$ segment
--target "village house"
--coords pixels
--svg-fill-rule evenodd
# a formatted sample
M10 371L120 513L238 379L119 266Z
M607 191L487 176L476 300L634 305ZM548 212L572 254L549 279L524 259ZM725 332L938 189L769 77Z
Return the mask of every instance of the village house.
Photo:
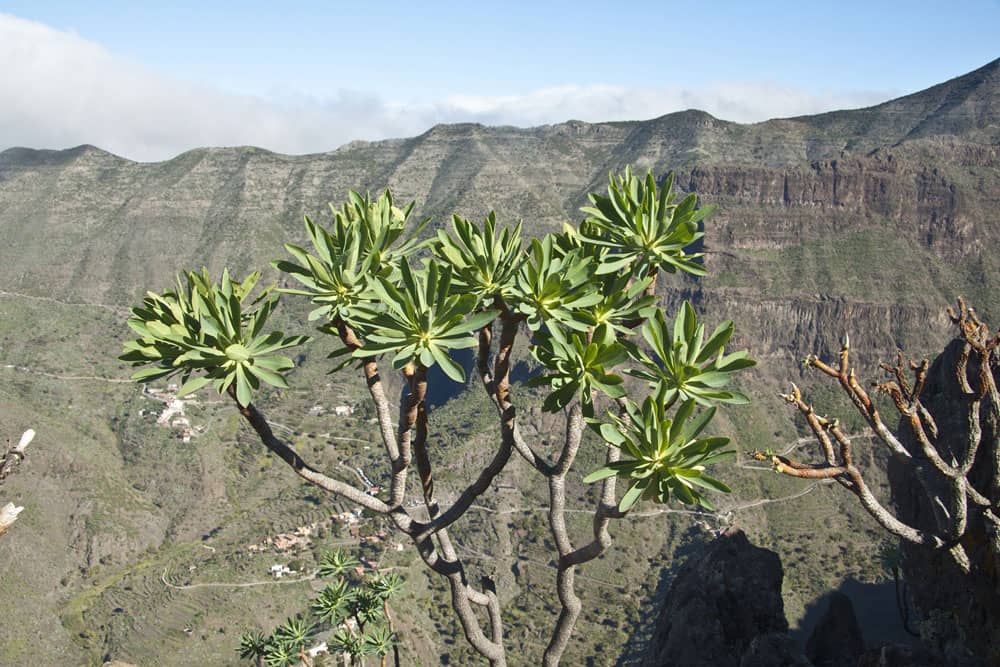
M284 575L289 574L289 575L298 573L296 571L291 569L287 565L277 564L278 563L271 565L270 572L275 579L281 579Z

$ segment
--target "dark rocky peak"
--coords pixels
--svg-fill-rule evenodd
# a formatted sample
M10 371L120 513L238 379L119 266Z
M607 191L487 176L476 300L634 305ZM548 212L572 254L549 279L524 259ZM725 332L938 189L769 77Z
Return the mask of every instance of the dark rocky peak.
M783 571L779 557L773 552L751 544L742 530L733 527L709 545L701 556L694 557L681 568L671 586L659 615L643 665L647 667L690 666L738 667L742 665L809 665L808 661L789 639L781 592ZM778 655L783 656L779 663L768 660Z
M836 591L830 595L828 608L806 644L806 654L816 667L854 667L865 650L865 644L851 600L844 594Z

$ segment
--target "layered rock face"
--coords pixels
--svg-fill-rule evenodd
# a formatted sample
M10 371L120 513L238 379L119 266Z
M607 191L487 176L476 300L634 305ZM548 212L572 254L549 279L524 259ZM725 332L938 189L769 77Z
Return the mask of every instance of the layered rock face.
M0 283L7 292L57 293L69 301L127 304L146 288L166 285L180 266L259 268L281 253L281 240L302 238L301 216L323 217L327 202L341 200L348 189L393 189L400 200L416 199L419 213L433 216L443 226L452 212L478 219L491 207L505 220L524 219L528 234L540 234L577 217L589 190L602 189L608 172L631 164L637 171L676 172L677 186L721 207L705 226L710 278L690 285L697 297L727 307L758 354L815 352L838 337L845 323L822 305L831 298L856 309L884 309L884 315L855 318L861 328L875 321L870 348L884 351L908 341L899 331L936 313L959 292L969 295L985 312L997 307L991 290L983 289L999 262L989 250L998 239L997 206L1000 201L1000 131L997 120L1000 60L982 69L926 91L873 108L743 126L691 110L640 123L568 124L523 130L472 125L440 126L414 139L352 144L330 153L291 157L251 148L198 149L163 163L137 164L87 146L60 152L13 149L0 153L0 228L8 242L0 250ZM944 343L940 333L927 326L915 341L928 346ZM820 336L795 337L814 320ZM773 319L754 311L786 307Z

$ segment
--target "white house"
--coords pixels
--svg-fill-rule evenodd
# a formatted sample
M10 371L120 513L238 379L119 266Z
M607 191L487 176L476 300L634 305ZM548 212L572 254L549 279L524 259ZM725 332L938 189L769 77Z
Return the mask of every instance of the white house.
M275 579L279 579L286 574L296 574L296 571L291 569L286 565L278 564L273 564L270 569L270 572Z

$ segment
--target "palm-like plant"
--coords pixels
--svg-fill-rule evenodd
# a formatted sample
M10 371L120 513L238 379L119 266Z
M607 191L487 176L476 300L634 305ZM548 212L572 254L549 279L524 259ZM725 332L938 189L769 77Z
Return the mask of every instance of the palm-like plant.
M341 579L326 586L313 601L311 607L313 612L321 622L328 622L334 625L339 623L350 614L356 595L355 589L349 586L347 580Z
M351 320L356 306L373 301L374 296L369 289L369 282L377 276L391 277L394 267L417 248L416 237L429 221L420 222L407 238L403 238L414 203L401 210L394 206L391 193L387 191L376 200L353 191L340 211L333 209L334 220L328 230L306 217L305 228L316 254L311 254L295 244L286 244L285 248L299 263L280 260L272 263L275 267L291 276L307 288L280 290L286 293L309 296L318 307L309 314L310 321L321 318Z
M307 622L300 616L295 616L288 619L274 631L274 638L279 642L298 647L305 645L312 637L315 631L315 626Z
M363 638L345 629L338 632L332 637L329 643L332 652L337 652L345 654L351 657L359 656L363 655Z
M609 413L612 422L596 422L598 432L605 441L620 448L632 458L610 463L586 477L583 482L591 483L616 475L629 481L630 485L619 504L619 510L625 512L643 497L661 503L668 502L672 493L680 501L687 504L698 504L708 509L714 509L702 491L709 490L729 493L729 487L704 473L705 466L732 455L734 451L724 449L730 439L723 437L698 437L715 414L715 407L695 414L695 400L686 400L672 418L664 416L661 404L653 397L648 397L640 408L630 401L624 401L626 418Z
M386 267L375 263L375 253L363 254L363 236L346 229L341 221L334 225L334 233L330 233L306 217L305 225L317 254L313 255L297 245L286 244L285 248L300 264L282 260L272 262L274 267L288 274L303 285L307 289L282 289L284 293L308 296L317 307L309 315L310 321L321 318L351 320L358 305L370 303L374 297L369 287L370 277L385 271Z
M407 234L407 228L410 216L414 207L413 201L400 210L395 206L391 192L387 190L376 200L372 200L370 195L363 196L353 191L349 191L349 200L343 204L339 211L334 211L335 222L341 239L348 235L360 234L363 241L363 253L365 257L371 256L375 265L390 267L394 266L414 252L419 245L418 236L430 222L430 218L423 219Z
M365 640L369 649L377 646L376 654L382 656L382 666L386 665L386 656L390 648L394 651L396 665L400 664L399 648L395 640L394 623L390 608L390 601L399 595L403 587L403 579L398 573L394 572L373 575L366 582L368 587L382 603L383 613L386 623L385 627L378 627L371 630ZM377 642L373 645L369 637L375 637Z
M432 247L436 256L452 267L453 273L452 289L455 293L476 295L480 303L491 305L496 297L507 299L518 272L525 259L522 249L521 224L512 229L506 228L498 233L495 212L490 211L481 227L456 215L452 217L453 236L442 230L438 231Z
M738 391L723 389L738 371L754 366L756 362L750 359L746 350L725 355L724 347L734 332L732 320L721 323L705 341L705 325L698 322L697 316L690 302L685 301L671 327L662 311L658 311L643 326L642 335L651 348L655 359L638 350L634 352L642 367L628 371L634 376L647 380L664 406L668 409L675 401L691 399L704 406L714 403L743 404L748 403L747 397Z
M396 643L395 633L386 627L377 627L368 632L363 635L361 650L363 655L376 655L381 657L383 667L386 663L386 656L394 647Z
M545 324L555 336L561 336L560 327L584 332L590 325L580 311L594 306L602 300L601 294L593 290L589 284L596 267L589 258L582 258L578 250L565 253L556 245L555 237L550 235L541 241L533 240L528 258L517 275L516 285L510 296L515 310L526 318L527 325L533 331L537 331Z
M270 643L265 654L265 661L268 667L295 667L300 662L299 657L299 650L283 643Z
M609 175L608 197L593 193L588 196L593 206L582 209L589 216L581 234L586 242L608 248L611 252L600 268L602 273L611 273L627 267L634 276L650 276L661 270L671 274L678 271L700 276L706 273L704 267L696 261L702 253L687 253L686 247L703 237L698 223L714 210L714 205L697 209L697 197L693 192L675 204L676 193L672 192L673 175L669 175L664 186L658 190L651 170L643 181L635 177L628 166L622 176Z
M352 614L357 620L359 624L362 628L373 623L378 623L384 619L384 611L381 597L378 593L366 588L359 589L357 594L352 601Z
M531 352L547 371L529 380L529 386L548 386L552 390L543 403L543 409L549 412L559 412L579 395L584 413L590 416L593 412L593 393L595 389L613 398L620 398L625 395L622 377L609 370L626 361L628 356L624 347L607 335L599 334L589 342L585 334L573 332L559 338L540 331L535 337L538 343L531 348Z
M341 549L337 549L332 551L325 553L321 561L318 571L318 575L322 577L332 576L341 577L361 564L359 560L351 554Z
M314 636L316 631L316 626L306 621L300 615L288 619L272 633L272 645L282 649L281 655L294 655L299 660L305 661L306 646Z
M178 280L176 289L160 295L149 292L141 307L134 308L128 324L141 338L125 343L121 359L137 366L156 364L153 368L136 372L131 379L144 382L181 374L184 380L178 395L185 395L211 383L221 394L232 390L241 406L250 405L253 391L263 382L281 388L289 386L281 374L294 366L291 359L274 353L310 340L307 336L285 337L281 331L264 332L264 327L278 300L266 291L254 301L249 301L249 295L259 279L260 273L253 273L242 282L232 280L226 271L219 283L213 282L206 269L202 273L188 272L184 282Z
M262 632L258 631L248 630L241 635L238 650L240 658L246 660L253 660L259 665L263 664L264 657L266 656L269 644L269 639Z
M366 583L369 589L375 592L381 600L388 600L394 598L403 590L403 579L397 572L387 572L374 574L366 579Z
M413 363L427 369L437 364L446 375L457 382L465 382L464 369L449 355L451 350L474 347L477 341L471 334L494 319L497 313L493 310L473 313L478 299L471 294L457 295L450 292L452 272L450 267L440 268L433 261L426 270L414 272L406 260L400 266L401 284L399 288L390 281L383 278L372 285L385 307L384 312L369 311L359 317L369 332L364 347L354 351L353 356L363 358L390 352L394 354L392 365L399 370Z
M428 563L454 560L449 529L490 486L515 452L546 480L552 499L549 525L555 545L572 544L565 525L565 488L580 446L583 423L590 423L608 444L607 465L585 478L603 483L594 515L595 534L606 535L606 526L644 498L663 503L671 498L710 507L704 493L729 489L705 473L705 466L729 454L725 438L701 437L715 410L696 411L712 404L746 402L744 395L726 388L735 372L755 364L744 352L724 354L734 327L727 321L708 336L687 302L672 323L653 305L658 272L705 273L691 244L701 239L700 222L711 209L698 210L694 194L677 201L670 177L660 190L652 174L637 180L628 169L621 178L611 177L607 196L592 195L587 219L576 230L569 226L523 248L520 227L500 230L492 212L480 226L454 216L451 229L420 245L407 224L413 205L398 210L388 192L376 200L353 192L326 228L306 219L305 228L312 247L286 246L293 260L274 263L300 284L284 292L309 297L321 331L336 335L349 359L360 359L392 470L388 502L371 496L308 465L293 447L276 437L250 399L261 382L285 387L283 374L293 363L275 353L306 339L263 331L277 297L247 298L258 277L214 284L206 273L189 275L174 291L148 297L129 323L140 337L127 345L123 358L137 366L153 365L134 376L142 381L181 373L184 393L210 383L234 396L263 443L308 481L385 517L413 539ZM500 418L500 444L487 467L445 509L436 497L428 425L428 369L437 364L450 379L464 383L465 372L452 356L453 351L478 346L477 364ZM340 551L325 557L318 574L338 578L311 601L312 619L336 630L330 646L360 661L365 653L386 654L393 631L389 599L399 588L399 578L375 576L362 583L345 575L358 562ZM524 321L530 331L528 345L543 369L532 382L549 388L543 407L551 412L566 409L566 437L556 457L537 451L518 429L518 407L510 391L511 356ZM498 598L476 592L472 585L449 575L453 604L466 635L481 654L497 665L505 662ZM269 664L288 665L304 659L305 642L315 629L299 617L279 626L269 639L248 635L240 655L266 657ZM408 383L396 429L376 358L386 353ZM557 664L567 644L577 614L560 595L563 607L545 654L545 664ZM560 582L572 582L572 569L604 552L604 537L556 561ZM408 510L406 481L409 467L415 466L429 519L417 520ZM626 399L620 368L631 363L627 372L647 382L652 393L640 406ZM617 401L621 412L605 420L593 420L598 393ZM491 633L486 637L474 608L485 596ZM629 482L616 514L607 505L619 496L618 476ZM499 315L503 324L496 340L491 322ZM641 321L645 347L633 340ZM417 265L414 256L420 248L430 248Z

